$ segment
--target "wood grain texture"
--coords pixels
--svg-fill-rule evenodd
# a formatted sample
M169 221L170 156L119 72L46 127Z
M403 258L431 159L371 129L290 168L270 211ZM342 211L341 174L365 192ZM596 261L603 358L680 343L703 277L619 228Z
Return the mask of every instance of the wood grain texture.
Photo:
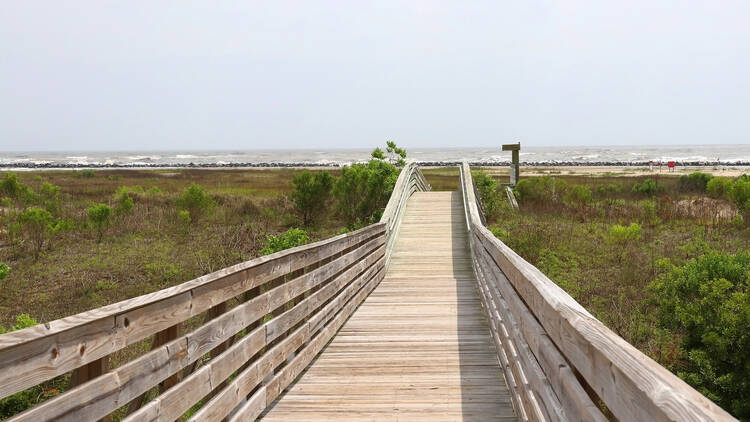
M173 326L275 278L326 259L366 239L385 233L385 223L378 223L354 232L258 258L217 271L179 285L44 324L0 335L0 399L90 363L139 340Z
M443 420L516 421L508 391L479 301L467 243L467 234L460 194L448 192L414 192L404 212L386 276L302 375L272 406L262 417L269 421L326 421L330 420L367 421L381 420L392 421L439 421ZM299 370L293 363L288 369L290 378Z
M475 205L476 200L468 164L461 165L461 187L466 208L466 219L469 230L474 233L486 252L486 268L494 267L500 270L514 291L532 313L548 337L569 363L568 368L562 367L559 374L549 374L551 385L561 390L567 388L579 389L570 372L575 369L619 420L628 421L735 421L733 417L674 375L608 329L551 280L496 238L482 223ZM576 406L581 416L591 408L585 401L580 401L580 390L563 399L566 409ZM536 347L535 355L540 362L552 355L542 353L543 348ZM527 341L534 349L534 341L545 340L528 337Z

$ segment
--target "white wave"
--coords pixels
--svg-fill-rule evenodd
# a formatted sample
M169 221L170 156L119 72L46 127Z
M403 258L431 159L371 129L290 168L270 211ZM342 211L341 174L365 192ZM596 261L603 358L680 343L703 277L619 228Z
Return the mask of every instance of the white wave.
M197 156L189 154L177 154L175 157L175 158L182 159L199 158Z
M68 159L73 160L86 160L89 158L86 156L67 156L64 158Z
M149 155L142 155L138 156L126 156L125 158L129 160L134 160L138 161L145 160L159 160L163 157L156 155L151 156Z
M600 155L598 154L589 154L591 155L586 155L572 156L571 159L574 160L585 160L596 159L600 157Z

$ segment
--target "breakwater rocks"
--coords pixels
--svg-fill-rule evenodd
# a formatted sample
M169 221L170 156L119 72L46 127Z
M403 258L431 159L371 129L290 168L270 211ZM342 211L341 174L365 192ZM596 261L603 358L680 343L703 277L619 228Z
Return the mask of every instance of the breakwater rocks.
M258 162L210 163L126 163L119 164L103 163L71 163L49 162L40 163L26 162L14 162L12 163L0 163L0 168L23 169L146 169L169 168L284 168L319 167L338 168L351 163L345 163L287 162ZM658 166L659 162L637 161L528 161L519 163L521 166L530 167L648 167L649 165ZM750 161L722 162L710 161L677 161L676 167L697 167L730 166L743 167L750 166ZM510 161L469 161L470 166L481 167L495 167L510 166ZM462 161L418 161L419 166L434 167L458 166ZM667 166L667 162L662 162L663 167Z

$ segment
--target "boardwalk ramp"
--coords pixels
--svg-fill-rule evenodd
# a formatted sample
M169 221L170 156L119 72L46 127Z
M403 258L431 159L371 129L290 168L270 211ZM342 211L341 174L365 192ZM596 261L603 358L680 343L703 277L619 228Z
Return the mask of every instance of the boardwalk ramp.
M516 420L509 394L482 310L472 267L462 200L459 192L416 192L408 201L385 277L302 376L269 410L263 421L328 421L332 419L392 421L429 421L452 420L477 421L507 421Z

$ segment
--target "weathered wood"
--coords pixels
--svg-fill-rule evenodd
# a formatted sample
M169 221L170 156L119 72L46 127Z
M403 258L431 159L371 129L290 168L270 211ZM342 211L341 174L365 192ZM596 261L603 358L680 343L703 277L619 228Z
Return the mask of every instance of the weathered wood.
M177 353L170 353L170 348L174 350L175 341L132 361L108 374L114 376L115 382L98 387L95 396L89 397L90 390L85 388L88 384L71 390L49 401L50 405L37 407L24 414L26 419L42 416L46 418L62 417L79 418L109 413L124 403L130 402L157 384L172 376L180 376L178 371L225 343L238 332L271 311L271 298L278 295L277 290L273 289L226 312L224 306L219 305L210 312L214 318L179 339L180 344L184 344L185 349ZM329 268L343 268L342 265L354 262L382 245L384 241L381 236L371 240L341 257L315 270L310 277L304 279L320 282L324 280L323 276L336 274ZM186 405L193 405L184 399L204 390L195 390L187 394L167 396L159 401L160 405L148 405L160 407L159 414L163 405L174 406L177 410ZM291 315L306 315L307 306L300 306L286 312ZM264 324L264 331L278 323L278 319ZM196 377L210 376L210 371L201 369ZM275 366L281 364L288 355L284 355L273 361ZM85 410L77 405L82 402L88 405ZM294 348L287 352L292 352L302 344L295 344ZM189 384L194 383L196 378L191 376ZM314 283L307 283L308 290ZM213 356L221 355L221 350Z
M177 338L179 334L180 325L178 324L160 332L154 335L150 349L153 350ZM142 406L146 393L144 392L130 402L126 411L126 415L130 415ZM179 382L182 377L182 373L180 371L163 382L159 386L159 392L162 392Z
M398 420L458 420L507 421L516 420L497 360L489 331L480 307L468 247L460 195L448 192L416 192L408 199L385 278L366 284L362 289L374 288L372 294L360 289L356 294L367 299L356 309L357 298L348 301L335 297L308 321L314 334L320 324L320 333L336 329L336 325L324 325L318 322L324 315L343 319L341 312L355 311L332 340L309 366L304 363L313 352L304 349L266 384L267 399L272 406L262 417L263 421ZM284 385L298 377L282 395ZM326 308L346 306L337 313ZM276 393L281 394L275 403L270 403Z
M96 360L74 370L71 375L70 388L76 387L104 374L107 370L109 358L106 356ZM111 420L110 416L108 415L99 419L100 422L107 422Z
M225 382L228 377L262 348L265 344L265 327L260 327L242 338L225 351L189 376L174 388L169 390L128 417L125 421L156 420L175 420L218 386Z
M676 421L735 420L731 416L670 372L636 349L603 325L571 297L534 267L497 239L481 223L477 210L469 166L464 162L461 167L461 183L466 213L467 226L471 232L478 234L477 238L486 250L491 261L487 263L489 267L495 266L502 272L554 345L575 370L581 375L617 418L622 420ZM558 389L573 386L576 391L565 399L566 410L573 407L583 414L591 409L587 401L582 397L575 381L571 377L573 369L562 367L555 383ZM541 363L552 356L537 351L535 355ZM542 350L529 339L530 346ZM546 340L539 338L540 344Z
M245 370L211 400L206 403L194 416L191 420L199 421L208 420L219 420L227 416L241 401L255 387L277 366L283 362L294 350L309 340L313 334L308 323L294 331L291 335L265 353L263 357ZM357 280L348 285L336 298L350 299L354 291L359 290L362 280L369 280L373 278L373 274L382 271L384 263L382 259L382 246L380 252L380 259L368 269L360 274ZM246 411L241 411L237 414L244 415ZM252 406L246 402L245 406ZM346 277L343 273L340 278ZM325 312L322 309L319 313Z
M483 263L482 268L489 272L487 279L496 289L496 296L501 295L509 309L509 313L517 322L514 327L517 332L517 337L523 340L532 353L563 407L565 413L570 420L586 420L603 422L607 420L597 406L591 399L575 377L568 363L548 336L542 327L515 292L502 272L495 266L484 247L480 244L477 248L477 258ZM476 231L477 242L484 233Z
M485 247L494 252L492 256L535 315L555 344L576 369L594 389L610 410L621 420L683 420L687 421L710 420L735 420L729 414L611 331L584 309L566 293L540 272L488 233L483 239ZM638 402L640 406L633 406L632 402ZM476 230L487 230L481 226Z
M520 329L518 320L523 317L523 310L513 312L507 302L513 299L510 295L501 294L496 286L495 280L497 276L482 253L475 248L476 256L485 275L485 291L488 295L488 300L493 301L494 311L499 313L508 323L505 327L509 336L516 346L521 365L524 369L531 388L539 399L540 412L544 415L542 419L556 421L570 419L561 405L556 393L550 384L548 378L531 350L527 341Z
M430 190L430 186L426 182L422 173L416 163L408 163L401 171L398 178L388 203L381 217L381 222L387 224L386 233L387 238L386 255L386 267L390 262L391 251L396 238L397 238L401 220L408 200L414 192Z
M0 335L0 398L40 383L106 356L126 346L177 324L235 296L239 295L282 274L302 268L372 237L378 236L385 232L385 223L378 223L354 232L258 258L226 268L173 287L37 326ZM80 352L81 347L85 347L85 353Z

